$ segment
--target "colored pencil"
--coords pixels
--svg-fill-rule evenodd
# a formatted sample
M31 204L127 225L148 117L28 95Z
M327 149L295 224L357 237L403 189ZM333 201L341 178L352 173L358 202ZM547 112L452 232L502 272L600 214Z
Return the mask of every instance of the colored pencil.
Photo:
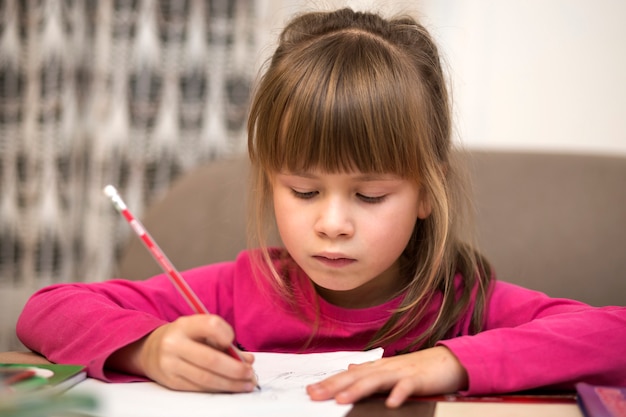
M144 245L159 265L167 275L174 286L196 314L209 314L208 310L165 254L138 219L131 213L114 186L108 184L103 191L111 200L115 208L125 219L141 240ZM234 358L244 362L243 358L237 349L231 344L227 349L227 353ZM261 388L257 385L258 390Z

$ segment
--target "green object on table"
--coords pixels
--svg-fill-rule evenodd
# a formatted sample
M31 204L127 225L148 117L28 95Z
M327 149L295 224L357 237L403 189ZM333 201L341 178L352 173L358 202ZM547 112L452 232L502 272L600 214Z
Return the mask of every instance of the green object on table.
M62 395L49 396L29 395L25 396L15 395L16 396L9 395L0 397L0 417L39 417L62 416L77 416L87 411L95 410L98 406L98 402L96 398L89 395L66 394Z
M65 391L84 379L86 375L85 367L80 365L48 364L14 364L0 363L0 369L16 369L35 370L34 375L8 384L3 383L0 387L0 417L60 417L84 415L88 411L97 409L97 399L92 395L67 393Z

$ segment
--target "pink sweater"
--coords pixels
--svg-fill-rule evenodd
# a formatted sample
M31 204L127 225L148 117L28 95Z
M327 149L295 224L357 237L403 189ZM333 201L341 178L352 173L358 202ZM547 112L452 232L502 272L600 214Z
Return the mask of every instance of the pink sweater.
M626 307L595 308L576 301L550 298L543 294L503 282L496 282L488 303L484 331L476 335L468 335L469 317L463 317L454 330L455 337L440 342L453 352L467 370L470 379L467 394L503 393L541 387L570 388L578 381L626 386ZM105 361L112 352L144 336L159 326L192 312L164 274L145 281L112 280L100 283L57 284L40 290L28 301L17 323L18 336L26 346L56 362L86 364L90 376L109 381L141 380L134 376L117 374L103 368ZM301 347L310 337L316 310L311 300L318 300L320 318L317 335L304 351L361 350L389 316L389 311L399 304L400 297L378 306L362 309L346 309L329 304L315 294L301 271L293 271L290 277L298 295L303 314L294 314L293 307L276 295L268 283L253 279L249 253L243 252L236 261L200 267L182 274L210 311L222 317L234 327L237 345L247 351L303 352ZM384 347L386 356L394 355L425 329L421 324L401 340ZM428 309L431 320L439 305L439 298Z

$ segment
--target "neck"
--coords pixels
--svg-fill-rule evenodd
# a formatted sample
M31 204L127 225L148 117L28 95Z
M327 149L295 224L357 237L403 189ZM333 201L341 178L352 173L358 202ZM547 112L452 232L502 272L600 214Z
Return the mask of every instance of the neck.
M315 290L323 299L332 304L343 308L356 309L372 307L383 304L397 296L404 287L404 280L400 278L400 270L399 263L397 262L382 274L359 287L349 290L342 291L330 290L314 284Z

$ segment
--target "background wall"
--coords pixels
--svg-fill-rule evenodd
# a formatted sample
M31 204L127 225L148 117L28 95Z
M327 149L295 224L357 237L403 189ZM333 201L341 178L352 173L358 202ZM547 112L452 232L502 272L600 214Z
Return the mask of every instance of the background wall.
M432 0L424 3L424 13L429 15L435 32L449 58L457 105L459 133L468 145L478 147L529 148L535 149L626 154L626 26L622 23L626 12L626 2L619 0L482 0L478 1L450 0Z
M457 119L457 138L471 148L538 149L544 151L564 150L569 152L626 153L626 26L622 23L626 12L626 2L621 0L457 0L381 1L353 0L329 2L328 6L345 5L366 9L380 9L386 12L409 10L417 13L438 41L449 69Z

